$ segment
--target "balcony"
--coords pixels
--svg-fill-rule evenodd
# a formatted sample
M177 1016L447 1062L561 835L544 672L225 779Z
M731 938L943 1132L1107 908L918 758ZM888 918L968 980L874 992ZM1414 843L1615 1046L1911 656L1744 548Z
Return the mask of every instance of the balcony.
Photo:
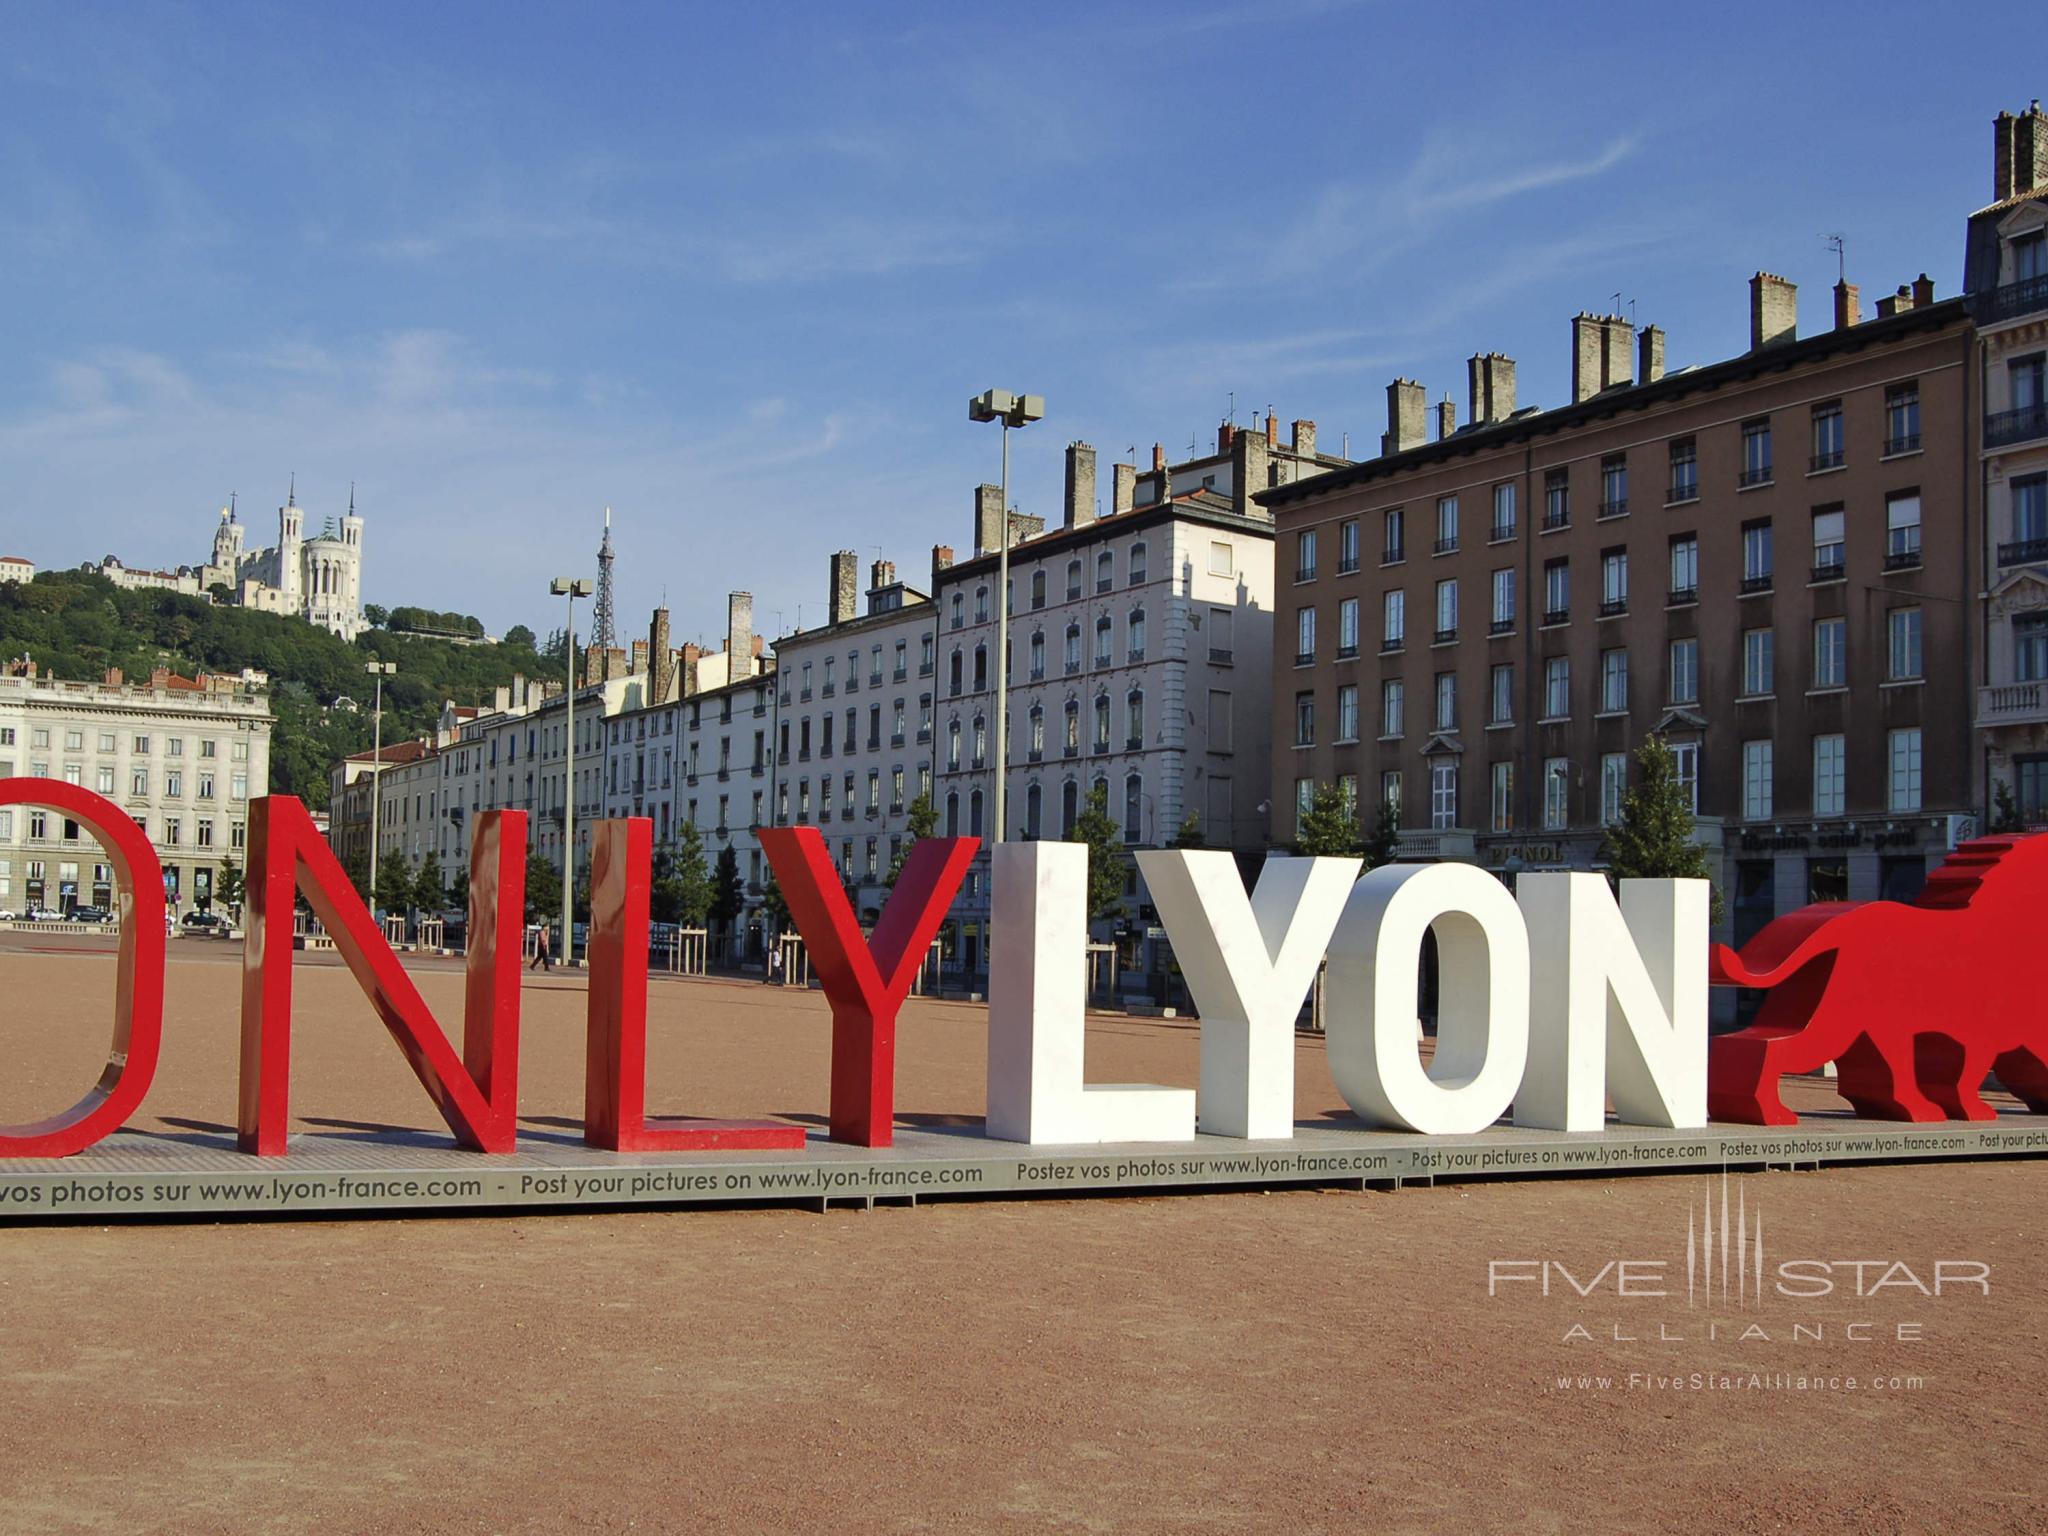
M1336 649L1336 660L1355 660L1359 653L1358 646L1354 644L1340 644Z
M1126 741L1126 751L1139 751L1143 749L1143 740L1141 736L1130 736Z
M1032 763L1040 763L1043 759L1043 750L1038 748L1032 748L1027 751L1027 762Z
M1745 576L1742 580L1739 593L1744 596L1768 593L1773 589L1774 579L1771 574Z
M1406 829L1399 831L1396 858L1401 861L1448 861L1471 862L1475 860L1474 832L1462 829Z
M1883 565L1886 572L1894 572L1920 568L1923 563L1921 549L1917 547L1888 552Z
M2041 311L2048 311L2048 274L2009 284L1972 296L1968 306L1980 326L1996 323Z
M1318 575L1317 567L1313 565L1297 567L1294 577L1295 583L1299 584L1314 581Z
M1514 628L1514 622L1512 618L1501 618L1490 621L1489 628L1489 637L1496 637L1511 634Z
M1294 662L1295 667L1305 667L1313 664L1315 657L1313 651L1295 653Z
M1515 537L1516 529L1514 523L1495 523L1491 528L1489 534L1489 543L1502 543L1510 541Z
M1380 648L1381 654L1399 653L1404 649L1405 641L1404 636L1397 635L1384 638Z
M892 747L899 748L904 746L906 741L905 734L903 731L899 730L892 733L890 740Z
M1448 644L1456 641L1458 634L1457 628L1453 626L1448 628L1439 628L1434 631L1432 643L1438 645Z
M1043 664L1032 666L1029 670L1029 680L1035 682L1045 680L1046 670Z
M1071 759L1079 755L1079 749L1077 743L1069 742L1063 746L1062 754L1064 758Z
M1457 552L1459 545L1459 541L1456 535L1446 537L1439 537L1434 544L1434 553L1440 555Z
M1542 530L1546 532L1557 531L1569 528L1570 520L1568 511L1546 511L1542 521Z
M2038 537L1999 545L1997 551L1998 565L2003 566L2023 565L2048 561L2048 537Z
M1397 545L1383 549L1381 564L1385 566L1405 563L1405 546Z
M1355 574L1359 569L1360 563L1358 557L1354 555L1347 557L1341 558L1337 566L1337 575L1344 575Z
M1699 498L1698 482L1694 481L1675 483L1668 488L1665 504L1668 507L1682 505L1696 502Z
M1113 579L1107 576L1097 578L1095 590L1098 595L1109 593L1113 587Z
M2035 725L2048 723L2048 683L2035 681L1980 687L1976 723L1980 727Z
M1815 453L1810 456L1809 473L1818 473L1843 467L1845 460L1845 454L1840 448L1828 451Z
M1601 501L1597 515L1600 519L1614 518L1626 515L1628 510L1628 501L1625 496Z
M1983 434L1986 449L2003 447L2048 436L2048 402L1986 415Z
M1064 662L1064 673L1069 676L1078 675L1082 670L1081 662L1077 659L1070 658Z
M1134 646L1127 649L1127 664L1136 664L1144 662L1147 653L1143 646Z
M1543 616L1543 625L1548 626L1562 625L1569 622L1569 607L1563 608L1545 609Z
M1767 464L1744 469L1738 473L1738 489L1746 489L1771 484L1774 478L1772 465Z
M1598 616L1603 619L1626 615L1628 608L1628 601L1626 597L1604 599L1599 605Z
M1233 658L1233 650L1229 647L1211 646L1208 650L1208 659L1211 664L1220 665L1231 665Z
M1838 558L1831 560L1824 560L1813 565L1810 570L1810 582L1816 584L1846 580L1845 564Z
M1882 451L1883 456L1890 457L1919 451L1921 446L1921 438L1918 432L1889 437L1885 440Z

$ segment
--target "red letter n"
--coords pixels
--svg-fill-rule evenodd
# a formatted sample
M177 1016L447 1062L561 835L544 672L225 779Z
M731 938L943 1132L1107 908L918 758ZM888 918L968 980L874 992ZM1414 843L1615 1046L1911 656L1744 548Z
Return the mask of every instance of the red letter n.
M646 1042L652 823L647 817L604 820L592 827L590 889L591 915L587 954L588 986L585 1139L589 1145L622 1152L698 1149L803 1149L806 1136L801 1126L775 1121L645 1119Z
M894 1046L898 1011L978 847L979 838L920 838L913 846L869 943L863 936L821 834L813 827L761 829L759 838L833 1010L830 1139L879 1148L893 1143Z
M515 1143L520 954L524 905L526 817L524 812L490 812L477 817L471 856L463 1044L460 1060L297 798L273 795L252 802L249 831L242 1017L239 1141L243 1150L267 1157L285 1154L288 1129L294 892L301 891L458 1141L475 1151L511 1152Z

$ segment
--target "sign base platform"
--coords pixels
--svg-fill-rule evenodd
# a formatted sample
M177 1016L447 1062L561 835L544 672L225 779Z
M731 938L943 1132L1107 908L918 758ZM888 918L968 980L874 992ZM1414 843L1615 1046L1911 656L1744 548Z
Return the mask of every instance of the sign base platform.
M287 1156L261 1159L241 1154L227 1134L120 1132L82 1154L59 1160L0 1159L0 1223L50 1219L343 1213L362 1216L744 1203L824 1205L1104 1191L1192 1192L1292 1185L1383 1187L1430 1181L1818 1166L1842 1163L2048 1155L2048 1116L2009 1112L1990 1122L1913 1125L1818 1113L1787 1129L1724 1125L1683 1132L1623 1126L1576 1134L1497 1126L1469 1136L1431 1137L1363 1130L1332 1122L1304 1123L1291 1140L1246 1141L1219 1137L1150 1145L1034 1146L991 1140L977 1126L899 1131L892 1149L835 1145L814 1129L803 1151L621 1154L592 1150L570 1133L525 1131L514 1155L469 1153L431 1132L314 1133L292 1137Z

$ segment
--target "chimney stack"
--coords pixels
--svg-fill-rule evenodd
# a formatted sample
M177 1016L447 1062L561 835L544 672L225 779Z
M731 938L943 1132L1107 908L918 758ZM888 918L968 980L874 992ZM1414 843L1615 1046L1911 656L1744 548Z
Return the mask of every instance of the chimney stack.
M1064 527L1071 530L1094 521L1096 516L1096 454L1091 445L1081 441L1073 441L1066 448L1064 508Z
M886 560L877 560L871 566L870 592L878 592L893 587L897 582L897 574L894 562Z
M951 546L935 545L932 550L931 564L933 589L936 591L939 575L953 566L956 552Z
M975 549L977 554L994 553L1002 547L1004 515L1002 489L996 485L981 484L975 490L975 522L974 527Z
M1152 468L1154 473L1162 472L1167 468L1165 452L1162 444L1155 442L1152 454ZM1163 493L1161 499L1165 499Z
M2013 136L2012 174L2014 194L2038 190L2048 185L2048 114L2044 114L2039 99L2033 99L2026 113L2016 120Z
M729 593L727 642L728 666L727 683L736 682L753 675L755 650L753 644L751 594L743 591Z
M1317 450L1317 430L1315 421L1297 419L1292 424L1292 444L1295 454L1300 457L1315 458Z
M2004 202L2014 194L2014 152L2016 131L2018 120L2009 112L2001 111L1994 119L1994 185L1992 203Z
M1908 312L1915 307L1913 292L1909 285L1901 285L1894 294L1885 296L1878 301L1877 312L1879 318L1888 318Z
M1278 447L1277 426L1277 415L1269 410L1266 416L1265 425L1265 435L1269 447Z
M1574 403L1584 401L1600 390L1600 368L1602 352L1600 318L1581 311L1572 319L1572 394Z
M1633 356L1634 328L1632 322L1624 315L1602 317L1602 389L1633 384Z
M1445 397L1435 408L1435 430L1436 440L1441 441L1450 437L1456 430L1455 406L1447 393Z
M665 702L671 694L674 678L674 656L670 643L669 613L665 607L658 607L652 614L648 641L651 671L651 702Z
M1112 513L1130 512L1134 504L1137 471L1134 465L1118 463L1113 468Z
M1914 308L1931 306L1935 301L1934 283L1929 275L1923 272L1911 286Z
M1514 413L1516 402L1515 362L1498 352L1473 355L1468 361L1469 419L1476 428L1506 420Z
M1637 337L1638 353L1638 381L1645 384L1654 382L1662 378L1665 372L1665 333L1654 324L1642 328Z
M649 641L636 638L631 643L629 666L629 674L635 676L643 675L649 672L650 654Z
M1796 285L1780 276L1758 270L1750 282L1751 350L1796 340Z
M830 586L828 594L828 624L837 626L853 620L857 615L857 553L852 550L841 550L830 556Z
M1834 327L1837 331L1853 327L1860 322L1860 292L1858 286L1839 280L1834 289Z
M1230 452L1237 432L1236 426L1227 422L1219 425L1217 436L1217 453L1224 456Z
M1412 380L1398 378L1387 386L1387 406L1388 428L1383 438L1382 454L1396 454L1420 445L1425 439L1426 396L1422 385Z

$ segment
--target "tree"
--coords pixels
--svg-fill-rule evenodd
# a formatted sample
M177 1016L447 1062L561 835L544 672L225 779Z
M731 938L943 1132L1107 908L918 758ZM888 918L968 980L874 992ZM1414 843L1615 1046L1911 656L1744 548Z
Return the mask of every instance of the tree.
M1200 814L1191 809L1181 821L1169 846L1175 848L1199 848L1205 846Z
M448 903L455 910L466 913L469 905L469 874L467 868L457 870L450 884Z
M412 901L413 905L423 910L438 912L447 904L444 875L437 851L429 850L424 856L414 877Z
M512 625L505 633L502 642L505 646L529 650L536 650L536 636L531 628L522 624Z
M214 882L214 898L217 904L231 909L239 907L245 899L246 879L231 853L223 855Z
M1364 847L1365 867L1370 870L1395 862L1399 852L1399 831L1398 814L1392 799L1382 799L1373 829Z
M379 860L375 891L376 905L388 913L405 913L413 904L415 884L411 869L403 856L395 854Z
M526 918L528 922L546 922L559 926L562 910L561 899L562 891L560 870L548 859L536 851L529 851L526 867L525 886Z
M1635 753L1641 776L1622 801L1620 819L1608 829L1604 848L1611 878L1694 878L1712 880L1705 849L1695 840L1696 816L1678 776L1675 754L1661 735L1650 735ZM1712 919L1719 921L1722 905L1717 889L1711 896Z
M2016 803L2012 788L2008 781L1999 778L1994 785L1994 810L1989 830L1994 833L2016 833L2024 830L2024 822Z
M693 822L681 822L679 840L663 842L654 852L650 898L650 914L655 921L682 924L689 927L702 927L712 901L712 885L703 850L701 834Z
M918 840L934 835L938 824L938 813L930 793L920 793L910 805L907 815L906 837L893 857L884 882L892 891L901 870Z
M366 903L370 900L369 879L369 865L367 853L361 850L351 850L342 861L343 868L358 896Z
M787 930L791 925L791 915L785 898L771 868L762 895L760 911L764 923L770 933L777 933Z
M390 617L390 610L382 605L372 604L365 604L363 608L363 617L371 627L381 629L385 627Z
M1124 847L1120 827L1108 810L1108 788L1099 783L1088 795L1067 840L1088 845L1088 916L1090 920L1108 919L1121 912L1126 883Z
M718 854L712 878L708 916L723 926L733 925L744 911L744 890L735 849L728 843Z
M1309 810L1301 816L1295 840L1297 854L1304 856L1357 857L1363 852L1353 798L1339 785L1333 783L1315 785Z

